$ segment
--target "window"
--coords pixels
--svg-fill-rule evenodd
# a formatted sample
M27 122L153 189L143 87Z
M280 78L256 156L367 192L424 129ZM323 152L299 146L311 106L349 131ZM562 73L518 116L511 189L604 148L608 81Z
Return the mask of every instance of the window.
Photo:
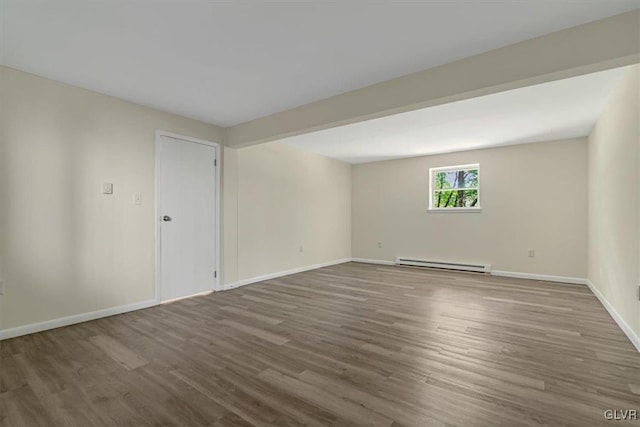
M430 168L430 196L429 211L442 211L477 212L481 210L480 205L479 174L479 164L453 166L436 168Z

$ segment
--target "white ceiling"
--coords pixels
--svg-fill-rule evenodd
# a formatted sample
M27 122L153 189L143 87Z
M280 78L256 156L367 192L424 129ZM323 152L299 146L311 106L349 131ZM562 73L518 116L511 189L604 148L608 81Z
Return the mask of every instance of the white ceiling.
M281 142L351 163L359 163L489 147L586 136L591 131L607 100L624 72L624 68L610 70L451 103L283 139Z
M639 0L461 0L401 1L383 0L301 1L133 1L41 1L2 0L0 64L185 116L224 126L236 124L351 90L572 26L638 8Z

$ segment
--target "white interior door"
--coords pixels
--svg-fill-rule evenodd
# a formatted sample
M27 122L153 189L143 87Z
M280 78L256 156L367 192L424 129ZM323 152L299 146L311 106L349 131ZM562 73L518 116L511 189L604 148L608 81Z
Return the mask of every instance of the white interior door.
M159 241L159 266L160 298L164 301L213 290L215 285L216 259L216 147L162 135L158 141L158 187Z

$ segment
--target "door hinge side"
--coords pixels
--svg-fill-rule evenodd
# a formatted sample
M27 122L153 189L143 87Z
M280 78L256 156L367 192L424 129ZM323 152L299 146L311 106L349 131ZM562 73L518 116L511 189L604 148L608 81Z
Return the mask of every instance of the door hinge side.
M214 271L214 278L217 278L217 271Z
M217 167L217 159L214 159L214 167Z

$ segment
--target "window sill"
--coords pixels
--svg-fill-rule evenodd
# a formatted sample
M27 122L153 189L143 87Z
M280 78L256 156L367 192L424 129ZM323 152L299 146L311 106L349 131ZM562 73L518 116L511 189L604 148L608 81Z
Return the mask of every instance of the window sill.
M429 213L479 213L483 210L482 209L481 207L476 207L472 208L430 208L426 211Z

